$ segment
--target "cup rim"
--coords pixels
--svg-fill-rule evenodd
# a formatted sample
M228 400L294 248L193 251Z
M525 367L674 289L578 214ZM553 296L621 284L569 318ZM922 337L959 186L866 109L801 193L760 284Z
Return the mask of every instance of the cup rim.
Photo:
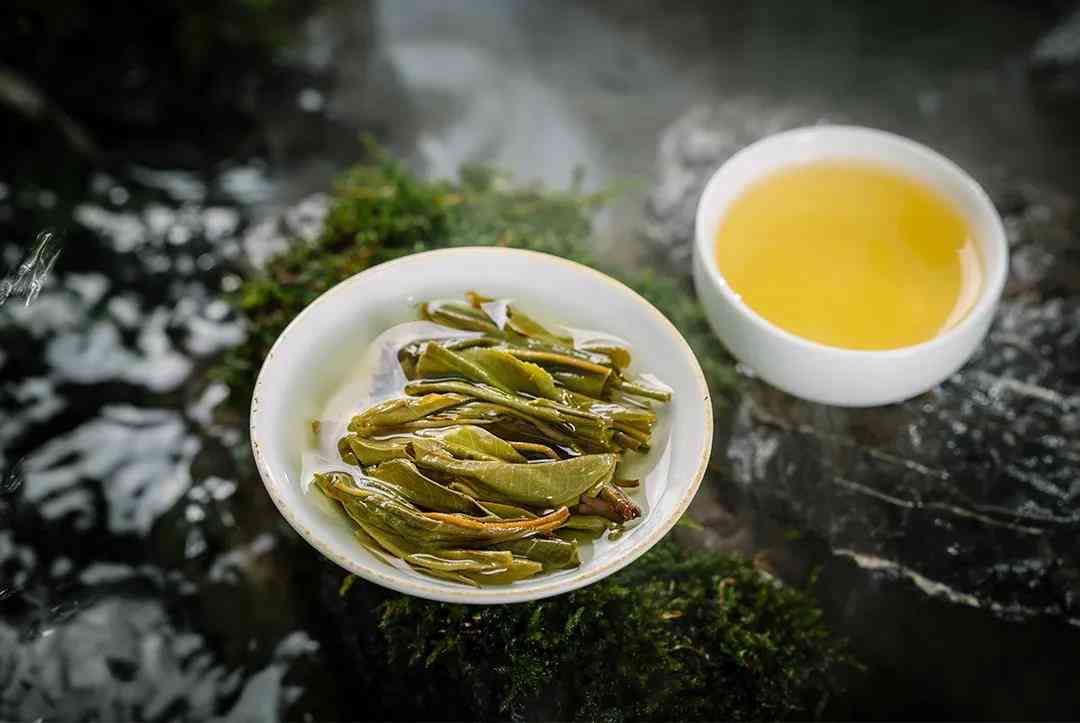
M1008 272L1008 245L1003 223L993 203L981 185L957 164L941 154L922 144L894 133L856 125L816 125L792 129L767 136L741 149L726 160L713 172L700 195L695 216L694 239L696 255L709 280L732 306L754 323L755 327L801 349L853 357L886 360L927 353L949 345L953 340L963 336L993 311L1006 283ZM1000 248L1002 261L994 270L986 267L985 254L981 254L986 276L976 302L961 321L924 342L890 349L855 349L830 345L801 337L764 318L747 304L733 291L718 267L712 247L713 239L705 237L704 228L711 215L705 201L723 184L734 182L742 192L751 180L737 176L730 178L734 164L759 154L771 145L815 138L819 140L852 137L882 145L889 145L952 177L974 201L979 213L985 216L991 231L984 243ZM857 160L861 154L853 153L849 157ZM884 166L890 166L889 162L874 160ZM796 165L797 160L781 166Z

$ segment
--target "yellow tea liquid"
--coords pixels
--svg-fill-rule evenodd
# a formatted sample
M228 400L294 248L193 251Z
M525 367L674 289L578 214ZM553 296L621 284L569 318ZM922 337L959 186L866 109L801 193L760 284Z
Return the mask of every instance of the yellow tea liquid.
M836 347L870 350L894 349L927 341L962 319L977 297L982 272L971 228L951 203L917 181L873 163L851 161L813 162L783 169L749 186L729 207L716 234L716 256L721 274L748 306L770 322L800 337Z

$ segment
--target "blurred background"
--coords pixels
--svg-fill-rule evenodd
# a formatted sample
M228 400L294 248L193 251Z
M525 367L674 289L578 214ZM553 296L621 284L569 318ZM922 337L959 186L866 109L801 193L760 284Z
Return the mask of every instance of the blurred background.
M325 657L310 551L281 524L260 486L238 478L239 428L218 423L212 412L228 393L205 370L246 332L222 298L290 237L317 234L333 177L362 157L365 133L428 177L453 177L463 163L491 163L524 184L621 190L597 219L596 250L616 263L683 278L688 268L690 219L703 179L737 148L777 130L821 122L857 123L902 133L949 155L988 188L1006 219L1014 247L1009 296L985 354L940 391L902 407L851 414L795 402L745 376L746 393L723 422L715 479L694 505L707 530L694 544L760 556L782 578L800 582L818 570L817 595L832 625L851 636L870 670L826 710L828 717L1058 718L1076 716L1075 651L1080 648L1080 335L1080 10L1071 2L648 2L329 0L159 1L133 12L129 3L8 0L0 15L0 718L355 718Z

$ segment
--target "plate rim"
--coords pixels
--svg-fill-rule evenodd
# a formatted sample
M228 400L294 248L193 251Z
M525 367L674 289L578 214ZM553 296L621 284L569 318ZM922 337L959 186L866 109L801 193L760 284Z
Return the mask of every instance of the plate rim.
M262 363L253 392L249 414L249 432L253 456L264 486L281 515L307 542L326 558L353 574L395 591L441 602L476 604L501 604L543 599L582 588L618 571L644 554L662 539L680 519L697 493L711 457L714 424L711 396L703 372L695 354L674 324L650 302L628 286L602 272L580 263L551 254L523 249L483 246L467 246L419 252L381 263L358 272L328 289L295 316L277 338ZM393 576L334 551L332 543L326 541L300 521L278 491L285 484L275 474L262 449L257 428L261 396L272 360L292 330L300 326L313 309L330 301L350 287L380 274L436 256L478 254L501 256L509 254L531 256L540 261L565 265L614 287L620 293L631 295L667 329L689 361L694 383L704 405L705 417L701 426L700 458L692 480L670 516L648 534L615 554L603 564L565 576L554 575L544 584L518 588L513 585L455 589L429 584L419 578L415 580Z

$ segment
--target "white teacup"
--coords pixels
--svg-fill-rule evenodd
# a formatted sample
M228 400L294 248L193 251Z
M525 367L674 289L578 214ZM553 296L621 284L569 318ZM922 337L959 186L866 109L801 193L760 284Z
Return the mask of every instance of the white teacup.
M901 401L925 392L959 369L972 355L988 331L1006 279L1008 266L1007 239L999 216L983 188L957 165L927 147L893 134L855 126L821 126L798 129L770 136L743 149L721 166L706 185L698 206L695 229L694 276L697 292L712 327L731 352L769 383L793 395L813 401L842 406L873 406ZM811 341L779 328L756 313L731 289L718 268L714 252L718 228L730 204L752 183L786 166L824 160L857 160L877 163L919 181L951 201L971 225L983 269L982 282L974 305L962 320L928 341L916 345L883 351L843 349Z

